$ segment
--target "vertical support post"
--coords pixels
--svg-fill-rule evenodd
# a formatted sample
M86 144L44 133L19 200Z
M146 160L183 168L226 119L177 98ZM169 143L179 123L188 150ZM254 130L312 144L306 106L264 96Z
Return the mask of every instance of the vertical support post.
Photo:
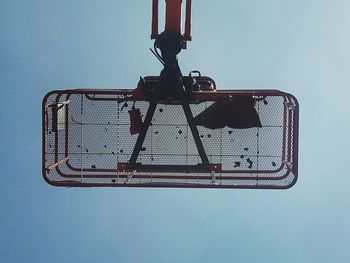
M158 6L159 0L153 0L152 9L152 28L151 39L156 39L158 35L158 12L159 8Z
M182 101L182 105L187 121L193 136L195 143L203 165L209 165L209 161L205 151L204 147L200 138L199 133L197 127L194 122L194 118L191 110L189 104L188 100L184 98Z
M191 0L186 0L186 13L185 28L184 39L187 41L191 41L192 37L191 36Z
M166 17L165 28L165 32L170 34L175 35L181 34L181 10L182 0L166 0Z

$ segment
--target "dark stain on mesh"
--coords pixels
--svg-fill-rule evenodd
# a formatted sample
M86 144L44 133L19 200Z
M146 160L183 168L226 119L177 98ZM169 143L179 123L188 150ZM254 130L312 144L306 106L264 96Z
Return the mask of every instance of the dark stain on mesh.
M142 151L146 151L146 147L142 147L141 150Z
M265 100L263 101L264 105L267 105L268 104L267 100Z
M248 151L249 149L250 148L246 147L245 146L244 151Z
M249 164L248 168L251 169L252 169L253 163L254 162L249 159L251 158L248 158L246 159Z
M228 133L231 135L233 132L233 130L229 130Z
M271 163L274 168L276 165L276 163L274 161Z
M91 168L96 169L96 165L91 165Z
M159 112L163 112L163 109L161 108L160 107Z
M234 168L239 167L240 167L241 163L239 162L234 162Z
M128 107L128 104L126 103L125 102L121 109L121 112L124 108Z

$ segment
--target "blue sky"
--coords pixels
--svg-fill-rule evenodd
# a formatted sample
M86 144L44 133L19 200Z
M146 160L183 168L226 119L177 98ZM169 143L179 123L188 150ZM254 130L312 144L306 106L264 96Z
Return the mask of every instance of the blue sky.
M349 142L350 30L350 2L345 0L269 0L193 1L193 15L192 24L193 40L179 58L184 74L195 68L215 79L219 89L242 89L275 88L294 94L300 102L299 180L294 188L285 191L165 189L83 189L54 188L45 183L41 175L41 99L49 90L84 87L109 88L135 88L139 76L159 74L161 66L147 49L153 45L150 39L151 1L102 1L2 0L0 4L0 143L1 164L0 181L0 262L258 262L350 262L348 246L350 242Z

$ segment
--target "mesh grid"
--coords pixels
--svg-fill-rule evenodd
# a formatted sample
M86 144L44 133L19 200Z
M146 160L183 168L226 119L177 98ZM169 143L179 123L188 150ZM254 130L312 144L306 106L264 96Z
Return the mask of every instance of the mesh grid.
M263 127L240 129L227 127L212 129L197 125L198 133L206 154L211 164L219 164L222 168L216 171L178 170L172 167L201 165L201 159L192 133L181 105L162 102L157 105L136 163L142 166L152 165L148 170L136 170L118 169L118 164L128 164L140 132L132 133L132 127L136 123L131 117L131 112L137 110L140 118L144 121L150 103L136 95L134 91L116 90L105 91L93 90L68 90L48 93L43 102L43 171L45 179L51 184L70 186L154 186L177 187L250 188L287 188L293 185L297 178L297 161L298 105L296 99L291 95L277 91L218 91L212 94L200 93L194 95L196 99L190 105L193 115L197 116L219 99L231 96L253 96L257 98L254 106ZM159 171L158 166L164 167Z

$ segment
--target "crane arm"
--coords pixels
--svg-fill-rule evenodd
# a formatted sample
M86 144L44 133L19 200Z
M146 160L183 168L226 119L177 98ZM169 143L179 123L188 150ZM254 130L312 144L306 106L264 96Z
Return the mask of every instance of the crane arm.
M181 30L182 14L182 0L166 0L166 7L165 28L164 32L168 34L175 35L182 35L185 41L191 41L191 0L185 0L186 2L185 32L182 34ZM159 36L158 29L158 18L159 4L159 0L153 0L152 9L152 30L151 39L155 39Z

